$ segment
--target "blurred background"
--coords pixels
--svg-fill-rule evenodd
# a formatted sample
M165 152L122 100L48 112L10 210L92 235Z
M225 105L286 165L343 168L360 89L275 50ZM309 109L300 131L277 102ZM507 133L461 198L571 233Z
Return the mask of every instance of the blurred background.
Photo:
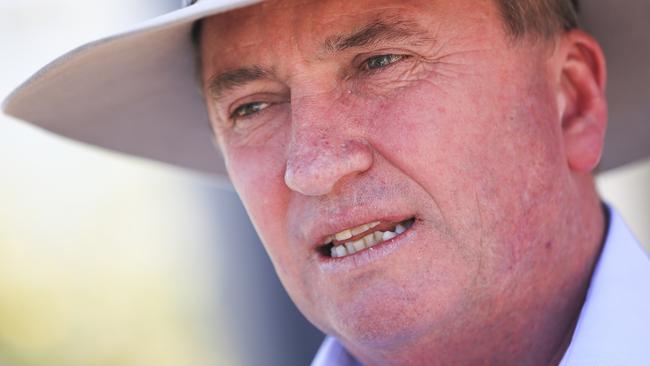
M92 148L56 137L2 115L0 121L0 365L16 366L41 365L59 366L212 365L308 365L323 336L303 319L286 296L235 194L202 176ZM0 0L0 98L5 96L39 67L78 45L178 7L180 0L80 0ZM599 174L598 185L606 200L616 206L644 244L650 243L650 159Z
M0 119L0 366L83 366L308 365L323 336L303 319L285 294L235 194L208 179L148 162L131 159L64 140L2 115ZM0 1L0 98L53 58L83 43L178 7L181 0L55 0Z

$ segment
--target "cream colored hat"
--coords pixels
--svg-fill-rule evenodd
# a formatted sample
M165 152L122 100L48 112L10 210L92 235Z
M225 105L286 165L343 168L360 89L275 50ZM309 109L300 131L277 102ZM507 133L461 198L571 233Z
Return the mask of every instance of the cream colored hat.
M39 71L15 90L3 103L3 110L8 114L64 136L128 154L140 156L207 173L225 176L224 163L213 142L206 109L196 82L195 62L191 33L192 25L199 19L258 2L250 0L201 0L186 2L182 8L138 25L132 29L82 46L62 56ZM582 5L582 26L601 41L608 58L610 77L609 89L610 121L602 167L608 169L650 155L650 0L587 0Z

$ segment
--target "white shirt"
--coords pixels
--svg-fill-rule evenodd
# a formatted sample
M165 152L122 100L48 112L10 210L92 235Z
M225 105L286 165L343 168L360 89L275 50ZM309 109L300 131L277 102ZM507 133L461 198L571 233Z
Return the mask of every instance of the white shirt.
M585 300L570 344L559 366L650 366L650 259L617 212L609 207L610 219L608 231L603 249L593 274ZM335 338L327 337L321 346L311 366L361 366Z

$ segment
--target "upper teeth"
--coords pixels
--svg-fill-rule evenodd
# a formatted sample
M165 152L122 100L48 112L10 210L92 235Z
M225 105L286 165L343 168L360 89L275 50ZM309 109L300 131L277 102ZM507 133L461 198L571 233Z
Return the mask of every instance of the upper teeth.
M364 224L354 228L344 230L335 234L334 237L336 240L341 241L347 240L351 238L356 235L357 235L377 226L381 222L378 221L367 224ZM326 244L331 241L331 240L327 241L326 240ZM330 239L332 238L327 238Z
M347 256L373 246L384 241L389 240L406 231L407 227L402 224L398 224L393 231L377 231L369 233L360 239L353 241L349 241L341 245L332 246L330 250L331 256L335 258ZM335 234L334 237L328 237L325 242L325 244L330 244L335 239L338 241L344 241L349 239L356 235L360 234L377 226L380 222L373 222L373 223L362 225L352 229L348 229Z

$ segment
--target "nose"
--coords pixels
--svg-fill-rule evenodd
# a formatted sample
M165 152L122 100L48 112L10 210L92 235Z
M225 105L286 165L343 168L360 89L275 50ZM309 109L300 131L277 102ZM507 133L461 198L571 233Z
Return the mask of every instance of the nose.
M288 150L288 154L284 179L287 186L292 190L308 196L319 196L329 194L343 178L367 171L373 164L373 154L370 146L361 136L355 136L354 129L349 129L350 121L340 120L345 114L331 113L331 109L320 113L294 113L292 117L292 140Z

